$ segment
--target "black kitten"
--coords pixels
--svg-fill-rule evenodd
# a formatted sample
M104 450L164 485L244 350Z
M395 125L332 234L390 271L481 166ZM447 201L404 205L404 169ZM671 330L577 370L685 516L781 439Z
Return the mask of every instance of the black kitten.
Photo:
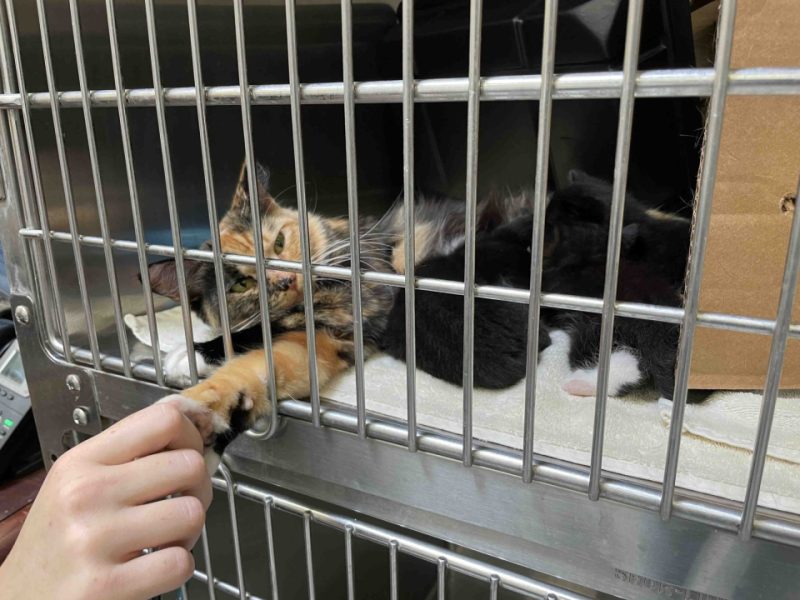
M473 380L475 387L497 389L509 387L524 378L526 370L527 323L528 305L504 301L475 298L474 361ZM464 303L463 296L417 290L415 303L416 349L417 366L431 375L457 385L462 384ZM475 282L479 285L492 285L525 288L529 286L530 268L531 216L522 216L491 231L476 234ZM450 254L427 259L416 267L416 276L458 281L464 281L465 247L461 245ZM406 352L405 321L405 297L402 292L397 295L383 339L382 350L398 359L405 360ZM539 326L539 350L548 347L551 338L545 327Z
M612 186L577 172L570 187L551 196L546 213L542 291L601 298L603 294ZM680 307L690 234L690 221L645 207L630 195L626 199L617 295L618 300ZM617 395L652 382L663 397L673 397L674 371L679 329L677 325L617 317L614 330L609 393ZM477 387L502 388L515 384L525 376L527 321L527 305L478 298L475 311L475 361L474 382ZM420 291L416 296L417 364L424 371L455 384L462 383L463 345L463 297ZM476 283L529 288L532 217L527 214L493 230L476 235ZM540 350L550 345L549 330L564 329L570 337L569 363L574 376L562 384L565 390L574 395L595 395L600 336L600 315L575 311L542 309L539 342ZM430 258L417 266L417 276L463 281L464 253L463 245L447 256ZM405 301L401 293L395 302L381 349L400 359L405 359Z
M612 186L583 174L572 174L574 184L554 197L548 211L550 234L565 240L546 266L543 275L543 289L548 292L579 295L601 298L603 294ZM680 307L690 239L691 222L687 219L645 207L629 194L626 200L616 300ZM672 399L679 327L673 324L620 317L615 320L609 394L618 395L651 382L663 397ZM600 315L573 311L544 310L542 316L551 328L566 329L571 339L569 359L574 377L563 384L566 391L576 395L595 395L601 324Z

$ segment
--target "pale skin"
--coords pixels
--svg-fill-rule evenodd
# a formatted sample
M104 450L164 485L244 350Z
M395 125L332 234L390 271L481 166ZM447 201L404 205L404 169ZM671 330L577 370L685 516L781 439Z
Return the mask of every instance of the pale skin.
M0 587L3 597L72 600L92 600L112 597L116 600L143 600L179 587L191 576L195 565L190 551L199 537L212 496L211 484L202 456L203 441L194 425L171 403L160 403L135 413L62 455L50 470L11 552L0 568ZM142 554L144 548L155 548L154 553Z

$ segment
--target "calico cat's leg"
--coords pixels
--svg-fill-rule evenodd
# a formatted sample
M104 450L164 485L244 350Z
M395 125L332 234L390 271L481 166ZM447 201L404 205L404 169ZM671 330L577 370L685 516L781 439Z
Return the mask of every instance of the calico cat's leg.
M161 400L177 403L185 414L194 422L204 439L207 461L210 469L215 469L224 447L237 435L255 423L258 418L267 415L271 407L266 393L268 377L264 350L260 349L235 357L217 369L209 378L190 388ZM273 342L274 376L279 398L308 396L310 389L308 373L308 348L304 330L280 334ZM334 338L326 330L317 330L316 335L317 369L319 384L324 385L335 375L352 365L352 340Z

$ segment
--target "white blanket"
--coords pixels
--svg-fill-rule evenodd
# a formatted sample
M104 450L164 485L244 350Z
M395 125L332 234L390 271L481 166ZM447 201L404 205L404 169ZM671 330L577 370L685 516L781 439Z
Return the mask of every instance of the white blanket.
M743 501L761 400L760 393L716 392L706 401L686 408L677 480L678 486L739 501ZM595 400L591 398L570 396L560 388L569 374L567 359L569 340L565 334L556 331L551 346L542 352L538 369L534 445L537 453L584 465L589 465ZM603 468L642 479L661 482L667 446L670 405L651 391L642 391L619 398L608 398ZM760 498L760 505L800 514L800 393L781 393L776 411ZM525 383L521 382L509 389L497 391L475 390L473 397L474 434L477 439L517 449L522 447ZM365 364L366 405L369 412L406 419L405 363L387 356L376 356ZM417 371L417 416L419 425L460 434L462 415L462 389ZM347 405L355 405L355 374L351 369L322 389L325 398ZM181 321L179 317L164 321L166 327L177 327L179 335L173 336L182 343Z

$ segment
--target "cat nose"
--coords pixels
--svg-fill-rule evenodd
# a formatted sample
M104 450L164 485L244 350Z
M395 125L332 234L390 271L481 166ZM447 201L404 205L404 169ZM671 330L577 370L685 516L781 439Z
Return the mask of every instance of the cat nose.
M291 287L292 287L295 281L295 275L293 274L291 275L283 276L277 280L276 284L276 288L280 291L285 291Z

